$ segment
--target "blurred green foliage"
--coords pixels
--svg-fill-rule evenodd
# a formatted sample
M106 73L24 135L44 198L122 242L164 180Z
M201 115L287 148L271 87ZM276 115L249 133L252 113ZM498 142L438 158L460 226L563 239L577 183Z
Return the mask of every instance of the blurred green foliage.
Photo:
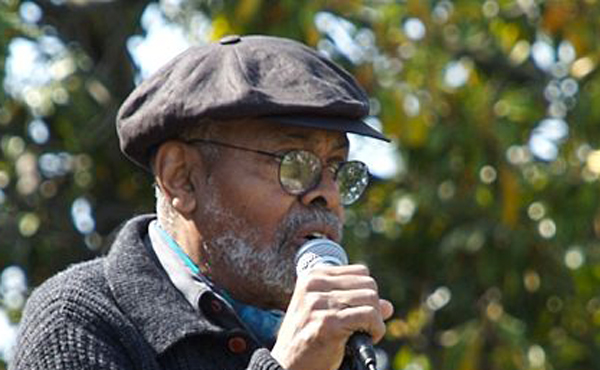
M600 242L599 180L600 170L600 90L599 57L600 3L596 0L379 1L337 0L285 1L165 0L159 6L167 20L183 27L189 40L199 40L198 19L210 19L209 39L216 39L228 33L281 35L297 39L323 51L352 72L373 99L372 114L395 144L401 169L395 177L375 182L362 202L348 210L346 242L352 258L366 262L380 282L382 295L394 301L397 310L389 325L384 347L392 369L420 370L437 369L600 369L600 358L593 353L600 349ZM32 287L69 264L102 253L111 237L111 231L131 215L153 210L150 177L127 162L120 154L113 126L116 109L134 85L135 69L125 48L130 37L144 32L140 19L149 1L31 1L3 0L0 4L0 59L6 68L15 40L25 40L37 46L46 78L19 89L7 83L7 72L0 74L5 87L0 93L0 270L15 263L25 270ZM3 308L18 323L20 304L8 304L6 290L0 290ZM42 141L45 127L50 135Z

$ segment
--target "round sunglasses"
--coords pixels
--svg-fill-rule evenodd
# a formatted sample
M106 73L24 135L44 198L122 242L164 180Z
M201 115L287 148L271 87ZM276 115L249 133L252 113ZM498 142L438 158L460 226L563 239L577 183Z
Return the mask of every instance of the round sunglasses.
M200 143L209 144L266 155L278 159L279 165L278 173L280 185L285 192L292 195L303 195L313 189L320 183L323 169L323 164L319 157L311 151L299 149L291 150L281 154L242 147L235 145L207 139L192 139L184 142L191 144ZM343 161L327 167L332 170L340 194L341 204L348 205L354 203L362 194L368 185L370 176L366 164L360 161Z

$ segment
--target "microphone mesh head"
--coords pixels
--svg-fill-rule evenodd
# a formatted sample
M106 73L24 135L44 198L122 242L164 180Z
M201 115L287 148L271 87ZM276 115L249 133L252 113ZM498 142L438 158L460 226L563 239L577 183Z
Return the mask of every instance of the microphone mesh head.
M313 239L304 244L298 251L295 258L296 270L298 276L308 272L312 269L320 265L325 265L340 266L348 264L348 258L343 248L338 244L328 239Z

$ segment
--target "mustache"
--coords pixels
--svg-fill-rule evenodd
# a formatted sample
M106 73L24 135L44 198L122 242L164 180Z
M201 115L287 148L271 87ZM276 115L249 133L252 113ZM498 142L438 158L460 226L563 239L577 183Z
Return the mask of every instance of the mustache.
M327 225L327 226L336 230L341 237L343 229L343 224L338 216L331 212L323 209L311 209L313 210L296 209L289 214L283 221L279 239L279 248L282 249L291 239L294 235L297 229L301 226L308 223L321 224Z

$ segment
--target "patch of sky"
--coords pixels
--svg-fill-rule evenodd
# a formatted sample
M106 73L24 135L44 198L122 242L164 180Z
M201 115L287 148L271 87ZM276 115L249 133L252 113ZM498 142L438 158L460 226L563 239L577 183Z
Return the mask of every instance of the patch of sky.
M26 2L22 2L19 8L19 14L22 20L26 23L35 24L41 20L43 14L42 10L38 5L33 2L29 1L24 1Z
M444 71L443 80L444 84L448 87L454 89L461 87L466 84L469 78L471 70L470 62L461 59L461 60L449 62Z
M5 309L12 310L17 310L21 309L25 301L25 295L28 289L27 279L24 271L20 266L12 265L5 268L0 275L0 295L2 298L2 306L0 306L0 358L6 362L10 361L11 356L14 351L14 347L17 331L17 324L11 322Z
M92 208L90 203L86 198L81 197L78 198L72 203L71 210L72 221L77 229L81 234L88 234L92 233L95 229L95 222L94 218L92 214Z
M48 178L58 177L63 176L67 174L72 171L73 167L73 159L72 155L66 152L59 153L46 153L40 156L38 160L38 164L41 171L44 176Z
M448 0L442 0L437 3L433 9L432 13L432 17L435 22L439 24L442 24L447 22L454 9L454 6L452 2Z
M375 38L373 32L367 29L357 29L355 25L343 18L335 15L329 12L320 12L315 15L314 21L315 25L320 32L325 35L329 43L319 43L319 50L329 57L333 57L335 53L339 53L354 64L360 64L373 59L377 53L374 42Z
M539 38L533 45L531 51L531 55L536 66L540 69L544 71L549 71L554 64L556 59L556 51L552 46L549 41L544 38Z
M8 55L6 63L6 75L4 84L5 90L14 96L19 96L26 87L31 86L41 86L46 84L51 81L51 77L45 65L45 58L38 44L34 41L23 38L17 37L10 42L8 49Z
M12 324L9 319L7 314L0 306L0 358L6 362L10 360L13 351L14 345L16 339L17 329L16 325Z
M364 162L369 168L370 173L374 176L383 179L389 179L403 174L406 170L406 166L404 161L397 149L396 144L382 141L355 134L348 134L351 149L349 155L349 160L359 160ZM381 130L381 123L376 117L368 117L365 121L376 129Z
M8 49L8 56L6 61L5 72L4 89L12 96L18 98L24 98L28 91L32 93L35 89L43 87L56 80L62 79L74 71L74 68L65 68L70 60L67 49L63 42L55 36L45 35L34 40L18 37L12 39L9 44Z
M532 132L528 143L529 149L535 157L544 161L552 161L557 158L559 150L559 145L567 138L569 131L568 125L564 120L557 118L547 118L542 120Z
M183 27L166 19L162 13L159 5L154 3L147 6L142 16L141 23L145 31L145 36L138 35L130 37L127 43L127 47L136 65L139 69L138 83L156 71L174 57L188 48L190 44Z
M46 124L43 120L39 119L35 119L29 123L28 128L28 133L32 140L37 144L45 144L49 140L50 134L49 130Z
M420 40L424 38L426 34L426 28L424 23L418 18L408 18L404 23L403 27L405 35L410 39L416 41Z

